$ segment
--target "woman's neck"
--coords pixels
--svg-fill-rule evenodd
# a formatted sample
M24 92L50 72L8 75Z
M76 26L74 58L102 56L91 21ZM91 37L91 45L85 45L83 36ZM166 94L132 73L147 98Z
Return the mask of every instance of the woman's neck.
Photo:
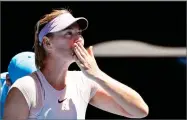
M41 68L41 71L45 77L46 79L53 88L57 90L61 90L65 88L64 87L66 86L66 78L68 69L71 63L68 61L64 61L61 59L55 59L57 60L52 59L48 59L46 60L45 61L45 66L42 70Z

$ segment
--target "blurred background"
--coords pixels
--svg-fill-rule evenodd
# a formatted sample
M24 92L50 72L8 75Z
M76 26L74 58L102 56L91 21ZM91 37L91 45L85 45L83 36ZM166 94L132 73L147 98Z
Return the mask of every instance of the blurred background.
M186 2L109 2L51 2L1 2L1 72L7 71L7 67L11 58L18 53L24 51L33 51L34 35L34 27L37 21L45 14L51 12L52 9L59 8L66 8L71 9L74 16L77 17L81 16L86 17L89 21L89 27L83 34L85 41L85 47L103 42L115 40L135 40L160 46L179 47L186 47ZM178 118L182 119L186 118L186 63L185 58L180 59L176 57L120 57L116 58L112 57L96 57L97 63L101 69L112 77L131 87L140 93L149 107L149 115L145 118L152 119L173 119ZM97 118L114 119L125 118L102 111L91 106L88 107L86 119ZM69 69L79 69L74 63Z

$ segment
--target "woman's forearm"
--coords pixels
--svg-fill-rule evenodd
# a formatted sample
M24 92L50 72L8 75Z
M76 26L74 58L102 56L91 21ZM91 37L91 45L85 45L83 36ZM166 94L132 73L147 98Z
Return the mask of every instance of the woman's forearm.
M115 80L103 72L101 70L101 74L100 72L99 76L95 76L95 81L110 94L117 103L125 110L130 114L134 116L135 118L138 117L138 118L147 116L149 111L149 109L147 105L142 98L137 92L126 85L123 84Z

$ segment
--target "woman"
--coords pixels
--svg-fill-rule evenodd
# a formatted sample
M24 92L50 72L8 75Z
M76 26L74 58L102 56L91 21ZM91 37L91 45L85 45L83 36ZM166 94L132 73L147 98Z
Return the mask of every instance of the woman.
M30 118L41 119L85 119L86 110L88 103L100 109L119 115L131 118L142 118L148 115L148 107L139 94L129 87L115 80L100 70L95 60L91 46L87 51L84 47L84 40L81 35L81 31L85 30L88 25L87 19L82 17L78 18L74 18L68 10L62 9L64 10L55 10L49 14L45 15L37 24L35 38L35 55L36 65L39 70L30 75L17 80L12 86L7 98L5 109L4 119L26 119ZM68 67L74 62L80 67L81 71L68 71ZM30 82L25 82L26 78ZM20 110L17 110L18 106ZM15 105L15 101L17 101Z

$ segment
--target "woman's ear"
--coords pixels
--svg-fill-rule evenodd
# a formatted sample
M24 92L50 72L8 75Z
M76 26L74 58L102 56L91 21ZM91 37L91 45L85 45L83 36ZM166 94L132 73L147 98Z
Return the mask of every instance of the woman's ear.
M50 50L52 48L50 40L48 37L44 36L43 39L43 47L48 50Z
M43 39L43 44L47 45L48 47L50 45L50 41L48 37L44 36Z

